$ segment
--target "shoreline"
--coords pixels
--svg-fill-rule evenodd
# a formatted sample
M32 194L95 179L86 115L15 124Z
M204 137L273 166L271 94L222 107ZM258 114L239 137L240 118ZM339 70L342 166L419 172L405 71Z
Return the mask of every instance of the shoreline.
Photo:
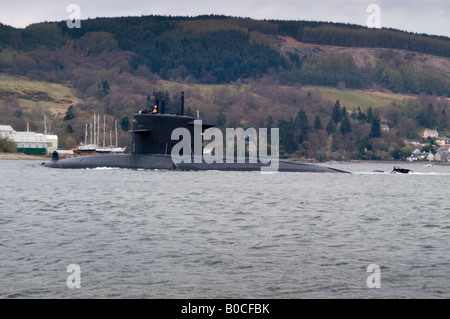
M326 162L323 162L323 164L339 164L362 163L380 163L401 164L405 164L420 165L427 164L427 161L420 161L410 162L406 161L372 160L357 160L339 161L331 160ZM29 155L21 153L0 153L0 160L47 160L52 157L45 155ZM290 159L282 159L284 160L292 162L314 163L318 164L318 162L308 161L301 161ZM450 163L436 162L432 162L433 165L439 165L445 166L450 165Z
M21 153L0 153L0 160L37 160L48 159L49 157L45 155L29 155Z

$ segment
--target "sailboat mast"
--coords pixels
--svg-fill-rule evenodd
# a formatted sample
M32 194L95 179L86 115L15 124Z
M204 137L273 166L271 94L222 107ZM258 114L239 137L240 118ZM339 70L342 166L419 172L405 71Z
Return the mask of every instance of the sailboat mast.
M115 135L116 141L115 146L117 149L118 145L118 139L117 124L117 120L115 120Z
M97 147L99 146L100 140L100 115L98 115L97 118L97 124L98 122L97 128L98 132L97 133Z
M97 138L96 123L96 115L94 112L94 123L93 127L94 135L94 144L96 148L97 142Z
M104 116L103 131L103 145L101 146L105 147L106 130L105 125L106 127L105 115Z

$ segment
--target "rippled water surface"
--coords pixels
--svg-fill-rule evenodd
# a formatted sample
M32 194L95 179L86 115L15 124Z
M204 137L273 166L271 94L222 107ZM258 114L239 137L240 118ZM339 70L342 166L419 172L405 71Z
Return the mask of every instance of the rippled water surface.
M394 164L332 164L328 166L349 170L354 174L282 173L263 175L258 172L183 172L116 169L64 170L45 168L35 161L4 161L0 162L0 298L314 298L450 298L450 166L402 165L414 169L414 174L389 174ZM76 263L80 268L81 289L69 289L67 266ZM372 264L380 265L380 288L369 289L367 267Z

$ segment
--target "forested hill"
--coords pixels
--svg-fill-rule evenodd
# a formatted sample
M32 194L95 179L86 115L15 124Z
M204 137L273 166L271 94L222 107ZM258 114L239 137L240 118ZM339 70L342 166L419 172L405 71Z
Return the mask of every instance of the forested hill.
M287 157L307 157L319 160L336 159L405 159L413 150L405 139L418 140L425 129L437 129L441 135L450 135L450 42L449 38L415 34L385 29L370 29L353 25L295 21L272 21L216 16L182 17L145 16L141 17L106 18L82 20L80 28L68 28L66 21L39 23L20 30L0 24L0 124L9 124L19 131L27 129L43 133L44 122L58 135L62 148L76 147L85 140L86 123L91 122L93 113L103 115L108 130L112 130L115 119L120 126L119 144L130 146L129 131L132 115L139 109L152 106L157 97L166 101L166 112L179 112L180 92L185 91L187 115L199 112L202 118L214 120L218 127L278 127L280 131L280 153ZM436 153L438 148L432 140L420 151ZM389 128L381 132L381 123Z
M166 80L173 79L209 84L234 82L239 79L254 78L276 71L281 84L291 84L295 83L356 88L369 88L375 85L389 89L395 92L447 95L450 90L449 78L440 71L413 62L414 55L398 55L397 50L403 50L443 57L450 57L450 39L446 37L413 34L390 29L369 29L361 26L319 22L263 20L220 16L177 17L157 16L102 18L83 20L80 28L68 28L66 22L33 24L25 29L17 29L0 25L0 49L9 49L0 56L0 71L24 73L8 63L28 52L45 48L52 52L70 46L88 56L117 49L134 53L129 63L135 70L144 65L153 73ZM329 54L320 49L300 46L305 43L321 46L334 46L358 48L383 48L397 51L377 51L362 65L357 65L349 52ZM55 54L53 64L45 68L65 68L65 60ZM287 37L301 44L290 50L279 44Z

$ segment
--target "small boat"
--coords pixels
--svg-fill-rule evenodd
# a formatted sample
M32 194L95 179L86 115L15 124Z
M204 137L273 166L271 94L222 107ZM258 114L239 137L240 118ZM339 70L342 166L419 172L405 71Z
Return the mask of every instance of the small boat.
M73 149L74 154L82 155L95 154L96 151L95 146L96 145L89 144L91 145L81 145L76 148Z
M95 149L95 153L105 154L116 153L124 153L126 149L127 148L118 147L114 147L110 146L112 147L102 148L97 148Z
M414 172L412 170L398 167L395 166L392 172L390 173L392 174L399 173L406 174Z

